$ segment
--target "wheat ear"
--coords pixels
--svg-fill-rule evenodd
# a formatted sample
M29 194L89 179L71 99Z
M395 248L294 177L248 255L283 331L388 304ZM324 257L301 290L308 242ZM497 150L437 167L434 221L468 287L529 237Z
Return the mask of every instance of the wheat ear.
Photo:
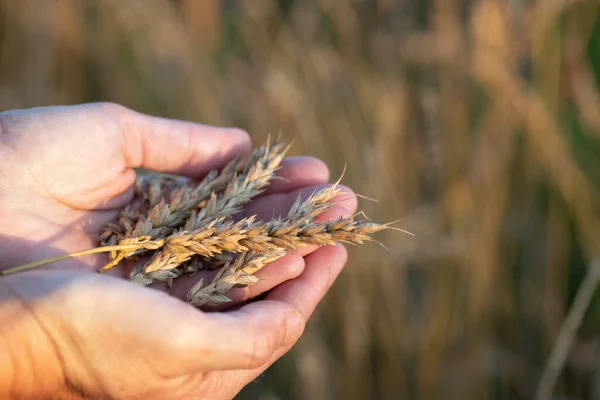
M195 255L185 255L181 258L178 253L172 254L167 251L162 252L157 252L153 258L149 261L145 268L139 265L133 270L130 276L129 280L145 285L154 282L164 282L170 285L174 279L182 275L186 272L191 273L197 272L200 268L204 269L229 268L231 264L227 262L230 257L221 254L213 254L209 257L204 257L204 261L197 259L201 256ZM315 217L323 212L330 206L334 199L340 192L339 185L341 178L336 183L312 194L309 198L304 201L299 196L288 212L287 220L292 221L311 220ZM198 225L209 223L205 221Z
M224 192L219 195L213 193L209 200L201 210L192 214L184 226L184 230L196 230L209 224L214 220L225 219L241 211L243 205L247 204L252 198L263 192L277 170L288 148L284 148L280 146L276 146L271 149L267 149L262 157L229 182ZM189 265L183 268L178 268L182 262L178 257L172 257L168 268L162 268L161 270L145 271L139 268L135 268L130 275L130 280L143 284L148 284L155 281L171 284L173 280L194 267ZM118 254L115 259L119 258Z
M210 283L205 286L202 279L189 291L187 296L188 302L196 306L209 305L216 305L231 301L225 294L234 287L251 286L259 280L253 275L266 265L286 255L285 248L276 248L264 254L256 251L250 251L243 253L234 261L228 261ZM338 182L332 186L315 193L305 201L298 199L289 211L283 224L290 225L314 222L314 218L325 210L332 204L335 197L339 192Z
M336 242L359 244L372 240L368 235L387 229L393 229L390 224L382 224L341 218L333 221L321 222L299 222L295 224L288 224L278 220L267 223L254 223L250 220L243 220L237 223L227 222L220 223L216 222L200 234L182 238L175 243L165 240L153 242L155 246L165 245L171 250L167 253L159 252L155 254L156 259L148 264L157 269L149 270L145 268L144 273L148 274L163 270L170 270L172 265L179 265L188 260L195 254L207 257L211 257L225 251L239 253L251 251L259 253L268 253L279 249L292 250L308 244L314 244L320 246L332 245Z
M123 208L120 212L116 221L108 224L104 229L100 237L101 244L105 246L115 244L121 239L132 235L136 222L146 217L151 211L156 206L162 201L167 201L170 203L179 197L185 200L192 196L192 186L196 187L191 179L184 177L158 173L144 173L137 176L134 187L136 191L132 202ZM216 171L210 171L206 179L213 179L218 172ZM227 167L222 170L226 175Z
M187 295L187 299L189 303L195 306L212 305L219 305L232 300L223 294L235 287L244 286L250 286L260 280L253 274L267 264L284 256L286 252L284 249L275 249L266 253L260 253L250 252L242 254L237 258L228 262L217 274L209 284L205 286L202 279L194 285Z
M182 258L181 264L195 254L208 257L225 252L241 253L251 251L266 253L280 248L293 250L300 246L314 244L319 246L332 245L336 242L359 244L372 240L368 235L387 229L395 229L406 233L410 233L392 226L395 222L380 224L364 221L354 221L350 218L339 218L333 221L319 222L299 222L295 224L287 224L281 219L256 224L253 217L236 222L216 220L199 232L193 232L172 238L154 240L150 237L136 238L135 242L97 248L45 259L0 271L0 275L4 276L28 270L60 260L111 251L132 251L140 249L155 250L167 248L171 251L171 256Z
M209 226L198 231L187 234L176 234L166 239L144 242L144 246L164 247L163 252L167 250L171 255L189 259L191 255L196 254L208 257L227 251L234 252L241 252L250 251L265 252L278 248L293 250L298 247L313 244L321 246L333 245L336 241L353 244L362 244L366 241L371 241L369 235L391 227L390 224L381 224L365 221L354 221L350 218L339 218L333 221L317 222L311 222L299 221L295 223L289 223L283 219L278 219L271 221L254 223L252 219L245 219L236 223L231 222L215 221ZM162 269L158 263L152 265L154 270Z
M256 149L248 156L241 159L235 158L228 163L220 172L216 170L210 171L200 183L193 187L189 186L191 181L165 177L160 179L140 177L136 182L137 201L122 210L117 221L108 225L101 236L102 245L113 245L125 238L150 235L148 236L159 237L167 235L187 220L194 209L214 192L218 192L224 189L235 175L257 162L267 154L275 157L283 145L279 143L271 144L269 139L264 145ZM169 191L169 200L164 199L165 188L173 185L173 189ZM178 180L182 183L174 184Z
M253 197L262 192L277 170L288 148L278 143L270 147L268 143L260 153L261 157L255 162L247 166L241 174L231 176L223 194L217 196L214 191L210 194L210 198L204 207L198 212L191 210L184 229L193 229L207 223L211 220L228 217L240 211L242 206L246 204ZM156 220L162 221L170 215L167 207L164 215L151 213L147 220L139 223L133 233L133 237L119 240L119 244L132 244L136 242L136 238L148 236L158 239L165 237L173 229L169 230L170 225L161 224L158 228L154 225ZM117 264L123 259L141 253L143 249L133 251L111 252L109 256L111 261L100 269L101 273ZM210 185L204 185L202 190L207 194ZM181 223L186 220L181 216L176 220Z
M187 261L195 254L207 257L212 257L225 251L231 251L235 253L246 251L245 247L232 243L243 238L243 235L251 235L259 231L247 231L247 227L251 226L254 222L254 217L235 223L224 220L203 221L197 229L188 229L195 226L191 224L184 230L168 237L165 242L165 247L161 252L157 252L144 269L145 273L151 273L155 271L172 269ZM340 192L337 185L333 185L315 193L304 201L298 198L290 210L286 219L279 219L274 221L284 224L298 224L307 222L327 209L336 195ZM217 246L224 246L219 249L211 247L212 243L223 242ZM258 224L254 228L262 225Z

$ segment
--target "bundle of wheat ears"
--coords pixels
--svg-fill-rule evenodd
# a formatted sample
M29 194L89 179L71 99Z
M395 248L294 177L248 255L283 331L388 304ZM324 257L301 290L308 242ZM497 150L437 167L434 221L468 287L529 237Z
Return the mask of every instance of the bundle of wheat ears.
M232 160L220 171L211 171L199 184L182 177L154 174L139 176L136 182L136 195L131 203L121 211L118 220L106 226L97 248L24 265L2 271L3 276L70 257L109 251L110 262L98 270L104 272L128 258L139 260L128 278L132 281L144 285L162 281L171 286L174 279L203 270L219 270L209 284L200 279L187 295L188 302L196 306L217 305L230 301L226 294L232 288L252 285L259 280L254 274L267 264L286 255L288 251L310 244L324 246L339 242L359 244L371 239L369 235L382 230L392 228L390 224L381 224L347 218L318 222L314 218L326 211L340 193L338 182L314 193L304 200L298 198L285 217L278 217L266 222L250 217L235 221L233 216L243 211L245 205L264 191L275 175L289 147L279 142L263 144L245 157Z

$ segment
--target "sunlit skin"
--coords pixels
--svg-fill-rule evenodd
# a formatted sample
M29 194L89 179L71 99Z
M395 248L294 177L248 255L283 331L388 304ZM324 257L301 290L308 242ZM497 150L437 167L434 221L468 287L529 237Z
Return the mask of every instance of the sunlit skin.
M263 280L249 289L237 289L229 295L235 300L219 312L203 312L180 301L199 276L178 280L171 291L162 286L147 288L125 281L127 267L119 266L102 275L95 272L108 258L102 254L64 261L0 279L0 398L24 398L229 399L290 349L300 336L312 312L340 272L348 257L343 245L321 248L305 247L265 267L257 275ZM234 156L248 152L251 146L248 135L241 130L214 127L147 116L110 103L1 112L0 116L0 269L96 246L100 230L118 215L118 210L132 199L136 167L201 178L208 170L222 166ZM285 160L279 176L262 196L248 206L246 213L265 220L284 212L300 194L306 196L329 181L328 168L319 160L307 157L290 157ZM353 215L357 201L350 190L345 187L342 197L320 219ZM246 301L260 295L260 301Z

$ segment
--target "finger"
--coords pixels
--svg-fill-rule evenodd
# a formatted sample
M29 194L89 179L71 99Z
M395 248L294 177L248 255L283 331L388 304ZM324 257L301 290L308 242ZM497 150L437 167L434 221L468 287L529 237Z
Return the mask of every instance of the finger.
M117 363L125 364L133 359L148 359L152 364L156 373L166 378L212 370L255 368L269 360L277 349L298 339L304 327L304 320L294 308L286 303L274 301L262 301L260 306L250 307L227 313L204 313L164 293L102 275L62 271L33 271L26 274L13 275L3 280L25 302L35 302L41 314L51 315L56 327L67 326L75 344L86 344L86 357L90 360L99 360L106 357ZM106 371L107 377L115 371ZM57 338L63 334L55 331Z
M202 326L197 326L198 332L190 331L190 334L195 334L208 344L208 348L186 348L187 352L195 355L189 358L196 361L196 367L199 371L214 370L228 370L255 369L267 363L280 348L289 346L297 341L304 329L305 323L303 317L292 307L288 304L276 301L263 301L250 304L238 310L224 313L210 313L204 314L205 320ZM204 354L204 360L198 360L198 354ZM215 334L218 334L218 340L215 340Z
M318 303L323 297L334 281L342 270L347 260L347 252L344 246L338 243L334 246L330 246L324 247L305 257L305 268L302 274L297 278L291 281L286 282L272 290L268 295L266 299L286 302L297 309L308 320Z
M305 258L306 268L299 277L279 285L268 294L266 300L247 305L235 311L205 314L209 320L202 323L203 329L197 332L198 326L185 333L184 337L193 337L202 339L213 343L212 353L204 349L187 348L191 354L206 354L203 361L198 361L196 356L192 358L197 364L191 365L194 361L188 360L180 366L215 370L234 369L251 369L257 374L269 365L279 355L278 350L288 348L296 342L303 331L306 322L335 279L341 271L347 259L347 253L342 244L323 248ZM219 332L219 340L214 342L214 334L207 336L207 332Z
M250 139L247 133L240 129L215 127L196 123L162 118L145 115L114 104L104 104L105 109L118 123L122 127L124 138L123 153L128 166L133 168L140 167L152 170L194 177L205 175L209 170L221 167L234 156L247 153L250 147Z
M281 168L277 171L276 176L280 179L273 179L262 196L267 194L278 193L285 193L300 189L307 186L311 186L328 183L329 177L329 170L324 162L314 157L297 156L285 158L281 164Z
M256 379L278 360L290 351L292 347L296 344L298 340L291 343L276 350L268 361L259 367L251 369L227 371L215 371L214 373L207 377L207 379L215 379L221 382L229 382L225 390L227 390L223 397L232 398L244 388L248 384Z
M243 288L236 288L224 294L232 300L232 302L219 307L208 307L207 310L223 310L262 294L282 283L295 278L301 274L304 269L304 259L298 255L288 255L267 265L253 275L260 279L256 284ZM177 279L172 287L171 294L181 299L186 299L188 291L203 277L205 282L210 282L216 271L210 274L197 274L193 276L186 276Z
M292 191L288 193L275 193L256 199L248 204L241 216L246 217L256 215L258 220L269 220L277 217L286 215L299 196L303 199L307 198L316 191L322 189L328 185L313 185ZM357 200L355 195L351 189L343 185L338 185L341 191L331 202L348 210L351 214L355 212L357 208Z
M318 303L323 297L341 271L347 259L347 253L343 245L339 245L324 248L306 258L306 266L304 272L297 278L281 285L268 294L267 299L281 301L290 305L299 310L306 322ZM231 390L239 390L258 376L282 356L287 353L296 342L290 336L290 341L274 352L269 360L259 367L247 370L222 372L218 378L231 383Z

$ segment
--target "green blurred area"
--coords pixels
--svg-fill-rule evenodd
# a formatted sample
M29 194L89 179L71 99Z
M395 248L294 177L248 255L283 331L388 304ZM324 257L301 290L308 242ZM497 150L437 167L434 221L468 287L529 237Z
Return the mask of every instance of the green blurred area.
M394 231L377 236L387 250L375 244L350 249L349 264L314 317L296 348L240 394L239 399L532 399L559 330L588 267L600 250L599 188L600 178L600 8L597 1L543 0L239 0L145 0L0 0L0 110L110 100L149 114L245 128L259 144L271 133L295 142L292 153L318 156L327 162L334 178L348 165L343 183L380 202L361 201L361 209L372 219L383 222L404 218L399 226L416 234L415 238ZM600 302L594 299L557 383L556 399L600 399Z

